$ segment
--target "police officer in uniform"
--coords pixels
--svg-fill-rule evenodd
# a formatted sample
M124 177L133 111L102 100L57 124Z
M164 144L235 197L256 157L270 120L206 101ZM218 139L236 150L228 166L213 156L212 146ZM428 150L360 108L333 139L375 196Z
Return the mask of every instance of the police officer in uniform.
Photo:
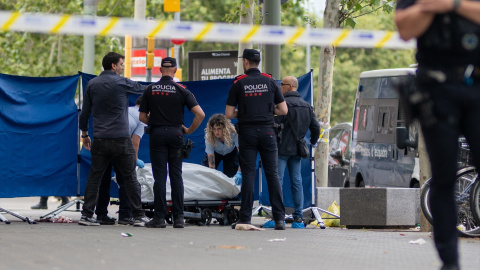
M416 57L418 62L417 79L417 88L426 99L422 112L418 117L421 123L432 168L432 177L430 202L434 225L434 240L440 257L443 262L442 269L459 269L459 264L456 225L456 207L454 193L457 164L458 140L459 134L463 134L469 142L476 168L480 168L480 120L480 0L398 0L395 20L401 37L404 41L416 37L418 50Z
M146 227L157 228L166 228L165 217L167 213L166 191L167 165L171 184L172 210L174 228L184 228L184 222L183 209L184 189L182 175L182 167L184 138L184 134L190 134L196 130L201 123L205 115L192 93L183 85L176 83L173 79L177 70L176 59L169 57L162 59L160 70L163 76L158 82L148 86L143 96L140 108L140 121L150 126L150 154L154 179L154 203L155 211L154 218L149 222L145 224ZM191 125L189 128L184 126L184 109L185 105L195 116Z
M258 68L260 61L260 53L253 49L245 49L241 57L245 74L236 77L230 89L226 106L225 115L230 119L238 118L239 130L240 167L242 168L243 182L241 189L241 206L239 224L249 224L251 220L254 195L254 187L257 153L259 152L263 164L269 191L269 197L272 207L276 230L285 230L285 211L277 168L278 151L274 127L274 115L287 115L288 109L279 85L269 74L261 73Z

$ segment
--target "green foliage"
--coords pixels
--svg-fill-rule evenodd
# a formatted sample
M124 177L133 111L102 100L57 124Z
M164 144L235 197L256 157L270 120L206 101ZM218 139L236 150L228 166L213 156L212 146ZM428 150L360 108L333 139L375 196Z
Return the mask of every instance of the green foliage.
M55 35L15 32L2 32L0 36L0 56L2 60L0 68L0 73L28 76L58 76L75 74L82 69L83 53L83 37L71 35ZM359 75L362 71L385 68L405 67L414 62L412 50L363 49L337 48L334 72L331 123L351 121L355 94ZM344 24L347 28L395 30L393 19L391 0L382 2L371 0L343 0L344 14L350 14ZM186 21L224 22L239 23L239 6L244 0L181 0L181 20ZM83 14L83 0L14 0L10 1L0 1L0 10L15 10L25 12L39 12L73 14L78 15ZM305 11L304 5L309 2L306 0L290 0L281 7L281 25L322 27L322 20ZM281 76L302 76L306 71L306 47L297 45L281 45ZM98 6L97 16L134 17L134 0L101 0ZM237 50L239 44L188 42L184 43L184 51ZM147 0L146 17L152 17L157 20L173 20L173 13L163 13L163 0ZM95 75L101 72L101 60L104 54L110 50L111 37L97 37L95 39ZM313 46L311 52L311 68L313 68L315 91L317 90L320 48ZM188 78L188 61L180 61L184 81ZM255 6L255 22L261 23L261 7ZM118 53L123 53L122 49L114 48ZM353 22L347 21L349 17Z
M355 28L356 24L355 18L356 18L381 10L386 13L389 13L393 10L394 0L384 0L380 2L380 0L340 0L340 14L339 24L345 27Z

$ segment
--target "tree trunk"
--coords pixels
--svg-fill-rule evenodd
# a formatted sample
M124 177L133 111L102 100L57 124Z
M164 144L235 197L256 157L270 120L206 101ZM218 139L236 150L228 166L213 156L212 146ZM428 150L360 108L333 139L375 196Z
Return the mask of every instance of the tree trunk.
M328 129L330 125L331 102L332 96L332 92L333 72L336 49L332 46L324 46L321 49L318 83L318 88L315 106L315 112L317 119L320 123L321 128L324 132L322 137L319 142L315 152L315 167L316 183L317 187L328 187L328 166L329 144L328 140L329 136ZM339 28L340 10L340 0L327 0L324 15L324 28Z
M429 159L424 140L423 134L421 128L419 128L418 135L419 133L418 144L419 163L420 169L420 187L422 187L425 182L431 177L431 172ZM422 212L420 216L420 227L422 232L431 232L433 228L432 226L426 219Z
M241 7L242 11L245 11L245 16L240 16L240 24L244 24L253 25L253 16L254 10L255 0L247 0L248 2L248 7L245 7L245 4L242 4ZM248 48L252 48L252 44L251 42L245 43L239 42L238 50L238 54L240 57L243 53L243 50ZM239 75L244 73L242 62L242 61L238 60L237 63L237 71L236 75Z

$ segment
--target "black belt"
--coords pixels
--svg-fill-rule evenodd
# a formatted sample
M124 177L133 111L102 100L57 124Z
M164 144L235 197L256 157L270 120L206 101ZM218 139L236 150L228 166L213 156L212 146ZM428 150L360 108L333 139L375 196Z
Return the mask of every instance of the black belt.
M419 67L417 71L417 78L420 83L424 82L426 83L430 82L445 83L462 83L468 85L476 84L480 84L480 66L470 65L465 66L446 68L437 68Z

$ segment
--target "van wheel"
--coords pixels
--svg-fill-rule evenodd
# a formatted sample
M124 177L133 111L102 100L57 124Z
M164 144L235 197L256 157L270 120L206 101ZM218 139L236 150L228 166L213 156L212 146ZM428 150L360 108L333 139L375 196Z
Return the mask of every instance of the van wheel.
M358 187L364 188L365 186L365 184L363 180L358 183Z
M415 182L412 187L413 188L420 188L420 186L419 182Z

